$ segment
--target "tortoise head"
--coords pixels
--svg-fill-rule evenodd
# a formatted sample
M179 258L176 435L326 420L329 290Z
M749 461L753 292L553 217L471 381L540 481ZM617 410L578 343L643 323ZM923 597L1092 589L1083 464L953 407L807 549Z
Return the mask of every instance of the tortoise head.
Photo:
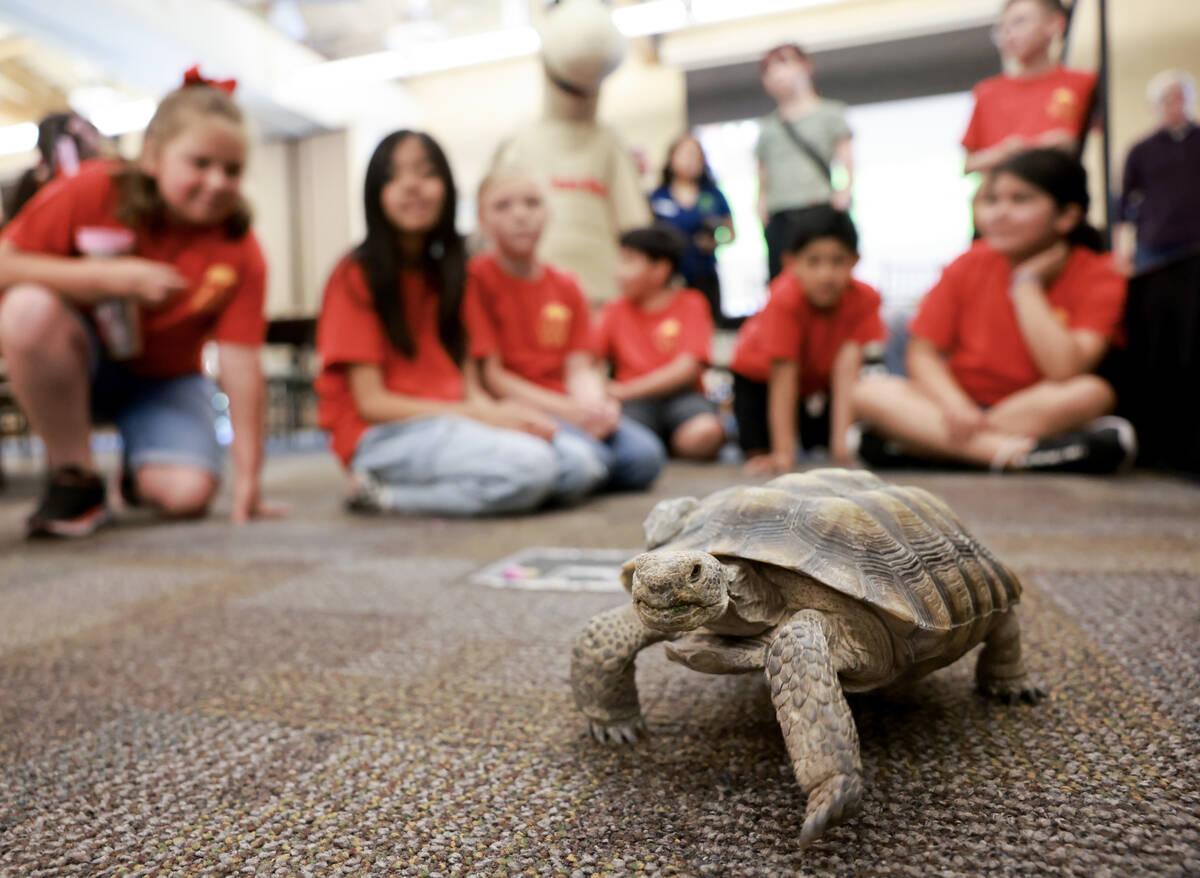
M721 616L725 611L729 600L728 589L731 574L713 555L699 551L661 551L644 553L635 558L632 582L632 595L636 612L647 627L663 632L678 633L694 630Z

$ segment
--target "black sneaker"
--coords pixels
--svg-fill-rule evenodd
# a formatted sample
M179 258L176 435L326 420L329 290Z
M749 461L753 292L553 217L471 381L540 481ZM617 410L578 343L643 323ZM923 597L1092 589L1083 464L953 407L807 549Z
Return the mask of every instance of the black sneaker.
M95 474L72 465L61 468L52 472L40 505L26 521L27 537L86 537L111 520L111 516L106 503L105 483Z
M1094 474L1111 474L1130 467L1137 456L1136 435L1131 424L1121 417L1108 416L1092 421L1084 429L1059 436L1043 439L1017 463L1017 469L1046 472L1064 472Z
M141 505L141 500L138 489L135 471L128 460L123 460L120 468L117 489L121 503L128 508L134 508Z
M943 470L955 470L972 469L968 464L948 459L938 459L915 456L905 452L899 444L871 430L863 430L858 439L857 449L851 449L870 469Z

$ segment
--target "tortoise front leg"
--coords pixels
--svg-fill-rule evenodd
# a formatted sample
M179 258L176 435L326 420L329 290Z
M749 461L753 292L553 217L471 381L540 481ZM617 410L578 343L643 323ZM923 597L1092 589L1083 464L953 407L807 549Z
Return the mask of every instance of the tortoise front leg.
M832 632L825 616L819 611L807 610L797 613L777 634L767 655L766 674L796 779L808 798L804 825L799 839L802 850L828 828L857 811L862 795L861 765L856 727L842 690L829 641Z
M1035 704L1047 695L1029 676L1021 657L1020 629L1015 609L1010 609L999 617L984 639L984 646L977 661L976 672L977 685L984 694L1006 700L1012 705L1024 700Z
M641 714L635 678L635 660L638 652L647 646L671 638L668 634L647 628L641 623L632 604L626 604L593 617L576 639L572 655L570 678L576 706L589 718L589 731L598 742L635 743L639 732L645 733L645 725Z

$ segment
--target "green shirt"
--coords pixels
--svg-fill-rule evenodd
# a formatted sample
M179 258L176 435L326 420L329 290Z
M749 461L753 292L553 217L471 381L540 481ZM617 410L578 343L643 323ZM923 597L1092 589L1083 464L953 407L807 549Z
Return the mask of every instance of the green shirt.
M766 208L769 213L829 202L833 191L830 181L821 168L783 129L784 122L777 112L760 120L760 133L755 149L756 158L764 170L766 178ZM832 163L836 145L851 134L845 119L845 103L821 99L808 113L788 123L828 163Z

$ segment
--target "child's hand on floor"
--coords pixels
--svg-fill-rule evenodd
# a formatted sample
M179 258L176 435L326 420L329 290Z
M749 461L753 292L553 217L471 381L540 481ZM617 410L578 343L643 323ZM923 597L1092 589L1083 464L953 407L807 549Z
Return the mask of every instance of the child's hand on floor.
M276 519L285 518L290 515L290 507L285 504L264 500L260 494L260 487L257 481L248 479L244 481L235 479L233 490L233 503L231 513L232 524L241 525L253 519Z
M97 285L103 293L116 297L130 297L149 305L160 305L173 294L186 289L189 283L172 265L138 257L116 257L91 260Z

